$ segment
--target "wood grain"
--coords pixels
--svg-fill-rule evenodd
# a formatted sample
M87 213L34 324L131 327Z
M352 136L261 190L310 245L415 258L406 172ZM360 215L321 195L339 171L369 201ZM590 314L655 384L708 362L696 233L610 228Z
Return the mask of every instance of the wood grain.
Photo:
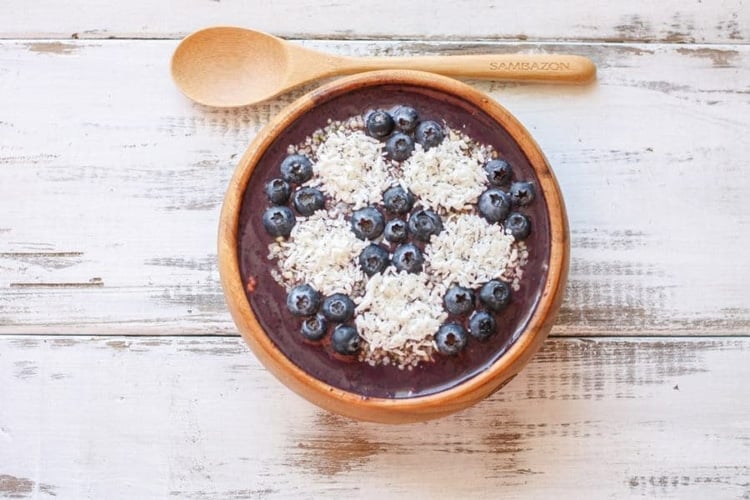
M431 39L554 40L651 42L746 43L750 36L750 10L743 0L705 0L694 2L667 0L656 3L645 0L625 2L577 2L572 4L547 0L526 3L486 0L457 0L437 3L424 0L405 2L386 2L371 0L348 2L305 0L279 0L273 3L251 0L135 0L126 4L101 1L93 4L84 0L38 0L32 3L22 0L4 0L0 5L0 37L11 38L55 37L60 38L175 38L209 25L236 25L270 32L280 36L297 38L396 39Z
M175 41L4 41L0 47L0 332L72 334L235 334L224 304L216 266L216 236L220 203L238 157L259 129L300 91L252 108L222 112L195 106L182 97L169 80L168 63ZM572 253L570 281L556 334L739 335L750 330L748 245L750 220L748 160L750 156L750 48L744 45L591 44L587 45L420 42L319 42L305 45L345 55L466 54L483 52L578 53L593 58L599 67L599 83L583 88L472 81L479 89L490 93L526 125L547 155L561 185L570 218Z
M750 141L750 11L745 0L582 2L457 0L450 2L340 2L301 0L136 0L125 2L3 0L0 4L0 498L158 498L217 499L343 497L370 498L591 498L750 499L750 403L746 381L750 373L750 266L746 249L750 243ZM220 291L215 245L219 206L239 155L264 124L301 91L255 107L228 112L196 107L180 96L169 80L168 61L177 39L198 28L217 24L240 25L295 39L307 47L343 55L426 55L498 53L580 53L597 61L599 82L587 88L471 82L506 106L531 130L555 169L567 202L572 234L571 278L554 338L508 387L472 409L439 421L396 427L356 423L322 412L291 393L262 368L236 334Z
M561 339L549 341L533 361L509 386L474 408L441 420L402 427L357 423L322 412L284 388L260 367L239 338L87 337L0 336L0 497L56 498L300 498L340 496L363 498L475 498L500 490L505 498L750 498L750 400L748 390L750 339Z

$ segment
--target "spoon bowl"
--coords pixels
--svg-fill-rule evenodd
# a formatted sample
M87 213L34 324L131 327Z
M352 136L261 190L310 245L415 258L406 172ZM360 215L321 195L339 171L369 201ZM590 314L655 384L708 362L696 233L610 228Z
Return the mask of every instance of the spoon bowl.
M287 48L285 42L273 36L249 30L226 27L217 27L196 32L188 36L179 45L172 58L172 76L184 93L198 103L219 107L234 107L265 100L283 91L287 69Z
M407 69L429 71L449 76L509 80L549 82L586 83L594 79L596 70L592 61L582 56L550 54L495 54L448 56L392 57L346 57L331 55L299 46L262 32L236 27L213 27L198 31L186 37L175 50L171 64L172 78L187 97L201 104L217 107L239 107L261 102L316 79L380 69Z

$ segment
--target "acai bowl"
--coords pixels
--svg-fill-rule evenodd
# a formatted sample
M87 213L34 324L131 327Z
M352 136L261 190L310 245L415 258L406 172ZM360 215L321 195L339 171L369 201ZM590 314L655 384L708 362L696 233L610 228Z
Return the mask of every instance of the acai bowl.
M288 387L324 409L358 419L392 423L425 420L452 413L480 401L512 379L542 345L557 315L567 274L569 249L567 221L561 193L549 165L531 136L511 114L485 94L452 79L414 71L378 71L338 80L307 94L283 110L254 140L238 165L224 200L219 231L219 267L228 307L241 334L261 362Z

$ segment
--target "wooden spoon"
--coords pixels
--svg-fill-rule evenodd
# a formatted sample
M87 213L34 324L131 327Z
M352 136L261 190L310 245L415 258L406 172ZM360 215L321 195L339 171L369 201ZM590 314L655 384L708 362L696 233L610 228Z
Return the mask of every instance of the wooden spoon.
M581 56L548 54L525 55L521 54L399 57L344 57L327 54L299 46L265 33L236 27L213 27L198 31L186 37L175 50L171 65L173 79L186 96L201 104L217 107L237 107L253 104L276 96L302 84L321 78L379 69L407 69L428 71L450 76L501 80L544 81L587 83L595 77L596 67L590 59Z

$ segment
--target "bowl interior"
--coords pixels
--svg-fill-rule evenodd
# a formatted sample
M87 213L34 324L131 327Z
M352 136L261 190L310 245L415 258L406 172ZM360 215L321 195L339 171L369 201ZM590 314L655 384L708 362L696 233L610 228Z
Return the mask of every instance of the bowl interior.
M293 121L274 131L272 139L258 161L244 167L252 170L242 199L237 230L237 248L240 274L245 286L250 278L254 284L246 294L247 302L264 333L290 362L322 383L360 396L395 399L431 395L454 387L480 374L499 359L522 335L537 307L546 282L550 259L550 218L543 184L530 160L508 130L508 124L499 122L479 106L459 95L416 84L383 82L325 94ZM525 267L520 290L515 292L511 304L498 318L499 332L486 342L472 341L461 355L455 358L438 357L435 363L422 363L412 370L404 370L391 366L370 366L364 363L343 361L331 354L331 349L305 343L298 334L300 321L285 308L286 292L271 276L272 262L268 260L268 247L272 240L263 228L261 216L268 204L264 192L264 183L279 175L279 165L287 153L288 146L299 143L330 120L342 120L378 107L388 109L397 104L407 104L417 109L422 118L445 122L448 127L462 131L479 142L493 146L513 167L515 180L532 180L538 188L536 201L523 210L531 218L533 230L526 242L529 249L529 260Z

